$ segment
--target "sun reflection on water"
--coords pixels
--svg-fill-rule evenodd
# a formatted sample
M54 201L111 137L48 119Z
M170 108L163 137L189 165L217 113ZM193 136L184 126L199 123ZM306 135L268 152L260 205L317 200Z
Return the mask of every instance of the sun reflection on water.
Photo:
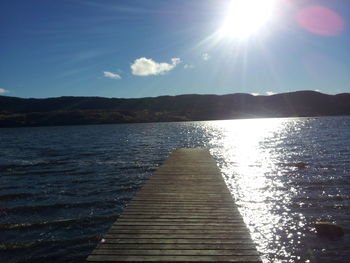
M246 224L251 232L252 238L257 243L257 248L262 254L262 261L267 262L307 262L307 258L301 259L295 251L290 251L291 243L299 243L303 233L295 230L305 228L306 222L304 215L300 213L291 213L290 205L294 196L298 194L298 189L289 184L287 173L296 167L283 166L283 148L279 144L291 130L297 129L297 119L259 119L257 120L243 120L221 121L215 122L215 130L221 131L211 141L213 155L217 158L223 160L220 167L229 188L234 197ZM288 232L287 229L293 229L293 232Z

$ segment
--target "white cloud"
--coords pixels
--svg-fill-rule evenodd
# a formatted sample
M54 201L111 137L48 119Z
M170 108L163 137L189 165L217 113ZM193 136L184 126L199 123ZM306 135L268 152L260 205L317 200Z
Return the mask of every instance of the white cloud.
M261 94L257 93L249 93L254 96L259 96Z
M172 58L171 60L171 64L163 62L159 63L153 60L148 58L143 57L135 60L133 64L131 66L132 74L138 76L142 76L157 75L162 74L169 71L173 69L180 63L181 63L181 59L179 58Z
M204 53L202 54L202 58L204 61L208 61L210 59L210 55L208 53Z
M194 68L194 65L189 64L185 64L184 67L184 69L190 69Z
M0 89L0 94L4 94L10 92L8 90L1 88Z
M278 94L276 92L268 91L265 93L270 96L271 95L273 95Z
M106 71L103 72L103 73L105 77L113 79L121 79L121 76L118 74Z

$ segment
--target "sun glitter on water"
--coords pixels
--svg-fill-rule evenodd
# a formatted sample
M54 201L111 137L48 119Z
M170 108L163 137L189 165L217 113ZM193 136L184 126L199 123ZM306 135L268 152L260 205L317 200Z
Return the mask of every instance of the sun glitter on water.
M221 37L236 38L248 38L253 35L257 33L271 18L276 4L276 0L231 0L227 10L226 16L224 20L223 24L220 30Z

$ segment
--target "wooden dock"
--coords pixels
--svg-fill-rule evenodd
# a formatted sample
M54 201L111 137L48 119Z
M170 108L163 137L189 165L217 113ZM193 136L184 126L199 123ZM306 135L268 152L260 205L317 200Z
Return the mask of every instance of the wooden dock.
M87 262L261 262L258 254L240 214L236 207L219 170L214 160L207 149L177 149L162 165L132 200L121 215L88 258Z

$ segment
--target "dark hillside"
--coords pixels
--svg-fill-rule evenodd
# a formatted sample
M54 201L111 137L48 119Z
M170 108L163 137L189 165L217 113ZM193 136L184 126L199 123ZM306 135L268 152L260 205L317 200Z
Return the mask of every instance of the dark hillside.
M164 96L152 98L129 99L94 97L64 97L41 99L27 99L4 96L0 96L0 127L24 126L59 125L84 124L119 123L142 122L177 121L226 119L239 118L274 117L350 115L350 94L346 93L335 95L328 95L312 91L300 91L267 96L253 96L249 94L207 95L195 95Z

